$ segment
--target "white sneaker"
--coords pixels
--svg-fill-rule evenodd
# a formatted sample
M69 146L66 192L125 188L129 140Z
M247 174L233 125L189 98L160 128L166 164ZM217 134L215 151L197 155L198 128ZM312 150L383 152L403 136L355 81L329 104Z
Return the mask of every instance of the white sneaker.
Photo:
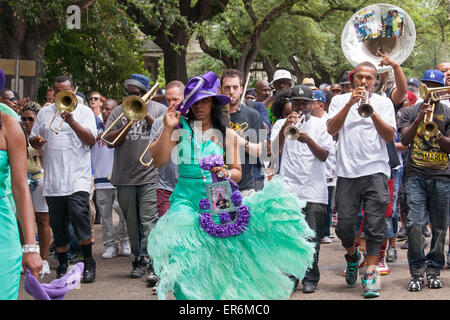
M122 253L123 256L130 256L131 254L131 250L128 240L124 240L126 241L121 241Z
M42 269L40 273L41 278L42 278L46 275L51 273L50 270L49 265L47 260L42 260L43 264Z
M111 246L107 246L103 254L102 253L102 258L106 259L110 259L116 256L117 256L117 247L114 245L109 245Z
M323 244L327 244L332 243L332 241L330 237L325 236L325 237L322 238L320 242Z

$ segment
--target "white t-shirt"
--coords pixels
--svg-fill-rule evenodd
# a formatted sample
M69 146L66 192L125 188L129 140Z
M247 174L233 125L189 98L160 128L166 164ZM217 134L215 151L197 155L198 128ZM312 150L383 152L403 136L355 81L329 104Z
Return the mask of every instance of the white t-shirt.
M325 170L325 164L314 156L314 155L307 145L296 140L291 140L285 139L282 155L279 176L289 185L291 190L297 195L299 199L309 202L328 204L328 193ZM309 120L305 122L303 128L316 144L329 151L333 142L331 135L328 134L326 125L321 119L311 116ZM272 146L277 137L281 128L287 119L280 119L273 125L271 136L271 140Z
M109 182L108 177L111 178L113 165L114 161L114 148L108 148L107 144L103 140L99 139L91 148L92 165L93 169L94 181L94 185L95 189L115 189L115 187ZM102 123L102 128L97 127L97 134L100 136L105 129Z
M333 140L331 146L327 160L325 162L325 172L327 180L327 186L335 186L336 184L337 177L336 176L336 144L337 142ZM329 118L328 112L324 112L324 113L320 119L326 124Z
M336 160L336 172L338 177L355 178L379 173L383 173L389 178L390 172L389 160L386 143L377 132L374 124L371 118L364 118L359 115L357 111L357 103L351 107L351 108L342 127L338 132L338 138ZM396 129L396 123L394 107L390 99L381 96L377 94L373 94L369 100L370 104L385 123ZM329 108L329 119L333 118L345 105L350 99L352 93L347 93L342 95L335 95L332 99Z
M65 121L60 131L57 135L49 127L52 118L57 110L54 103L41 109L36 118L29 138L39 135L49 141L44 144L44 183L43 196L66 196L81 191L90 192L91 182L91 166L90 147L82 143L70 126ZM90 131L95 139L97 136L97 131L94 113L88 106L78 104L77 108L72 112L73 117L79 124ZM51 126L57 130L62 120L59 113Z

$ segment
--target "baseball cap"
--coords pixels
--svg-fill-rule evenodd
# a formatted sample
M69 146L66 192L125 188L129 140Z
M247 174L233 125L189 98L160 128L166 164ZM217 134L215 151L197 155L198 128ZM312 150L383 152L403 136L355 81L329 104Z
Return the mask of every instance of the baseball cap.
M276 80L283 79L288 79L292 81L292 76L290 72L286 70L282 69L278 70L276 70L275 74L274 72L274 76L272 82L270 84L272 85Z
M341 80L342 81L338 83L340 84L350 84L349 75L350 71L345 71L342 76Z
M141 74L132 74L129 79L126 80L124 84L126 89L128 88L128 85L132 85L139 88L144 91L146 92L149 91L149 82L150 82L149 78Z
M318 89L315 84L315 82L313 78L304 78L302 82L302 85L305 85L310 86L313 90L317 90Z
M320 90L313 90L313 100L315 101L319 101L323 103L326 103L326 99L324 91Z
M301 99L306 100L313 101L313 91L310 86L304 85L295 85L291 90L291 100L297 99Z
M422 82L424 81L428 81L438 83L442 85L443 86L445 86L445 74L437 70L426 70L424 76L421 80Z
M417 87L419 87L419 82L417 78L411 78L407 80L407 85L413 85Z

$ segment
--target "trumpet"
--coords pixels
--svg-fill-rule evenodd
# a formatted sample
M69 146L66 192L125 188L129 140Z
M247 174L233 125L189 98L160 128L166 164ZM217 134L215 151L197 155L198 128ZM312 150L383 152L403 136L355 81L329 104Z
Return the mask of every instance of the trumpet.
M366 118L371 117L373 113L373 108L369 103L369 91L366 90L366 91L363 97L359 100L358 107L358 113L361 117Z
M297 140L300 135L300 131L301 131L304 125L306 120L306 116L304 114L300 114L293 125L290 125L285 128L284 133L285 137L290 140Z
M423 127L422 132L423 130L423 135L428 138L432 137L437 136L438 132L438 128L437 124L433 121L434 111L435 106L436 102L431 98L432 101L431 106L431 111L430 113L426 113L423 120Z
M141 97L134 95L130 95L123 99L122 106L122 112L112 124L108 127L106 131L102 134L101 139L102 140L110 145L114 145L133 123L133 122L138 121L144 119L148 111L147 105L150 100L155 96L159 88L159 84L157 82L145 95ZM131 121L124 127L114 141L109 141L105 139L106 135L116 123L116 122L124 116Z
M423 83L421 83L419 87L420 96L424 99L425 99L430 95L432 100L435 101L448 99L450 98L450 94L440 95L437 94L440 92L445 92L450 90L450 86L443 87L429 88Z
M48 127L57 135L60 131L64 122L64 119L62 120L58 129L53 128L52 125L56 118L58 114L64 112L71 113L77 108L78 101L75 93L77 89L76 87L74 92L67 90L63 90L59 92L55 97L55 106L57 109Z

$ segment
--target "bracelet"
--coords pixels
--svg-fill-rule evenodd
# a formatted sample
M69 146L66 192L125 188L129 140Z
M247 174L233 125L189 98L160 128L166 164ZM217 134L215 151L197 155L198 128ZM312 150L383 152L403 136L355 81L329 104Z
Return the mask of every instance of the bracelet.
M26 244L22 246L22 251L24 254L29 253L36 253L40 254L40 249L39 245L33 244Z
M226 169L228 176L229 179L231 179L231 170Z

